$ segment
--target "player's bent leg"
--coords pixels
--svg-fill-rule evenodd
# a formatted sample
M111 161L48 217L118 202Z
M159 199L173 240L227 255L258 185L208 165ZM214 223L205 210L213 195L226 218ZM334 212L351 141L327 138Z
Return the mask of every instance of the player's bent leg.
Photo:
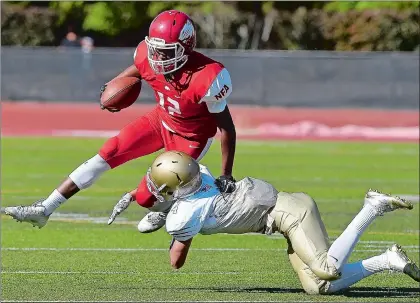
M334 294L345 290L361 280L374 274L389 270L400 273L403 273L409 276L414 280L420 282L420 270L416 264L409 258L405 252L399 245L395 244L388 248L384 253L355 263L346 264L342 267L340 279L332 281L323 280L313 273L309 266L304 263L294 251L289 241L288 253L289 259L294 270L297 274L304 290L309 294Z
M108 163L111 168L114 168L131 160L148 155L161 149L164 147L162 139L156 125L156 115L154 111L146 115L141 117L124 127L117 136L108 139L99 151L99 155Z
M315 274L322 280L334 280L339 277L339 273L334 265L330 264L327 257L327 253L329 246L329 239L315 202L311 197L303 193L291 193L279 192L276 205L270 214L274 219L277 229L290 239L291 244L294 251L297 255L311 270Z
M102 147L99 153L107 162L111 168L114 168L129 161L155 152L163 148L164 146L160 131L161 123L158 118L156 110L145 116L139 118L122 129L118 136L109 139ZM135 198L142 207L150 207L156 200L152 194L148 190L145 180L144 178L138 187ZM155 219L152 223L156 223Z
M329 286L330 281L322 280L312 272L308 265L305 264L293 250L293 249L289 243L288 251L287 251L290 262L299 279L304 290L308 294L315 295L325 293Z
M378 216L382 216L384 213L398 209L412 209L413 207L411 203L400 198L381 193L370 189L366 194L363 208L359 212L339 237L334 242L331 246L328 252L328 256L330 263L334 264L336 268L340 271L342 266L347 263L347 261L359 239L363 233L368 227Z
M10 215L18 221L30 223L41 228L46 224L52 212L80 190L88 188L106 171L128 161L141 156L146 155L163 148L163 142L159 132L154 124L159 123L154 111L132 122L122 129L116 137L111 138L104 144L99 153L76 168L63 183L52 192L46 199L36 202L30 206L26 206L8 207L4 209L4 213Z
M111 167L98 155L96 155L85 162L73 171L66 180L45 199L36 202L29 206L6 207L4 212L20 222L27 222L40 228L45 226L52 212L65 202L72 196L80 190L88 187L104 172Z
M52 212L65 202L72 196L80 190L87 188L104 172L110 169L110 167L107 162L98 155L95 156L83 163L71 173L67 179L44 200L40 200L29 206L6 207L4 212L20 222L26 222L30 223L34 226L41 228L45 226Z

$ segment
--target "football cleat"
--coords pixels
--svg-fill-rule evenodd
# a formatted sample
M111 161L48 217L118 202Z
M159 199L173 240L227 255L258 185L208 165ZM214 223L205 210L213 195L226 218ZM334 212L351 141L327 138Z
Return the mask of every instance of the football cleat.
M31 224L35 227L41 228L46 225L46 224L50 216L45 215L45 208L40 202L36 202L30 206L22 206L4 207L4 213L12 217L19 222L27 222Z
M368 204L372 206L375 210L377 215L382 216L387 212L390 212L397 209L409 209L409 210L413 209L413 204L410 202L397 196L392 196L388 194L385 194L373 189L369 189L365 196L364 206Z
M168 212L150 212L139 222L138 226L138 230L142 233L150 233L158 230L164 226L166 221L167 213Z
M395 244L388 248L384 254L387 256L388 263L390 270L403 273L409 276L416 281L420 283L420 270L414 262L410 260L405 251L404 251L399 244Z

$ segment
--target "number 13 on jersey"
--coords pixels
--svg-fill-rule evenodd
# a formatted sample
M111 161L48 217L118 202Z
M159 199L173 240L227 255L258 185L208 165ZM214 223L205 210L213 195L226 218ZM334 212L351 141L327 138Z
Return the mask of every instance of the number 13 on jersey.
M167 110L170 115L174 115L174 113L176 113L181 116L181 112L179 103L175 100L171 98L166 96L162 93L161 92L157 92L157 93L159 97L159 103L162 108L166 110ZM166 100L167 102L167 103L165 102Z

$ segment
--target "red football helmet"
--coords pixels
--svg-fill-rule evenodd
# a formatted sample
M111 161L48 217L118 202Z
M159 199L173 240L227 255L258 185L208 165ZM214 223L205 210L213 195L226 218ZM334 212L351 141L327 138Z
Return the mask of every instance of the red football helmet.
M148 60L151 67L157 74L167 74L175 71L179 69L187 62L188 56L194 49L196 45L196 32L194 24L189 16L182 12L173 10L161 12L152 22L149 29L149 36L145 36L145 41L148 48Z

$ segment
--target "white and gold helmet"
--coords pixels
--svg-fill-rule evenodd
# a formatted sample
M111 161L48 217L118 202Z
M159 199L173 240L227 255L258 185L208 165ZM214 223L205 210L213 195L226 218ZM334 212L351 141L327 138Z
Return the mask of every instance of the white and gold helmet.
M185 197L195 192L201 186L201 177L199 164L190 156L182 152L174 151L168 151L159 155L154 161L148 171L146 179L149 191L161 202L171 201L178 198Z

